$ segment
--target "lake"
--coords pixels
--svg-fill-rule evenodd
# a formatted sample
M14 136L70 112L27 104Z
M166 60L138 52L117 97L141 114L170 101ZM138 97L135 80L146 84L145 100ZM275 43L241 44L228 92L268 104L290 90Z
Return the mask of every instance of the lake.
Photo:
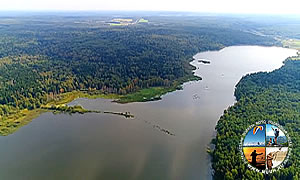
M92 113L88 114L59 114L45 113L40 116L13 134L5 137L0 137L0 152L1 156L0 165L0 179L126 179L147 179L151 180L158 179L211 179L210 160L206 150L215 132L214 127L225 109L234 104L235 99L233 95L235 86L244 74L260 71L271 71L282 66L282 61L289 56L296 55L296 50L274 47L246 46L232 46L221 50L198 53L191 64L197 67L194 73L204 79L183 84L183 89L163 95L162 100L143 103L117 104L104 99L77 99L69 104L79 104L88 109L124 112L128 111L135 115L135 119L128 119L117 115ZM159 129L166 129L175 134L175 136L168 135ZM210 64L198 62L198 58L208 60Z

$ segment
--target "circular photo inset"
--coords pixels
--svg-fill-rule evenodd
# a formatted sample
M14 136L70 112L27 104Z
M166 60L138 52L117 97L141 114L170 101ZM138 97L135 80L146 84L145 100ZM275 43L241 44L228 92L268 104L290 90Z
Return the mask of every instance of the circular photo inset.
M242 150L244 158L251 167L260 172L267 173L271 172L274 169L282 164L285 160L288 154L289 147L289 141L287 137L282 128L281 129L276 125L265 123L267 124L258 124L250 128L243 139L242 144Z

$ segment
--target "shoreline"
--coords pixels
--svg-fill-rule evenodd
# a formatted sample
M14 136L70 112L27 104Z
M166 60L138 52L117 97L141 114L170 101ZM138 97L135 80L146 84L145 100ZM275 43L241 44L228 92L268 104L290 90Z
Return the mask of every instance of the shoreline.
M167 93L182 89L182 85L187 82L194 81L203 80L200 76L195 75L196 66L192 65L191 62L198 60L194 57L199 53L204 53L199 51L198 53L189 58L185 59L189 66L185 68L190 70L190 74L175 81L173 86L169 87L152 87L138 90L138 91L124 95L112 94L107 94L99 93L99 91L90 91L92 92L84 91L77 91L67 92L59 95L59 99L54 100L38 108L31 110L25 109L18 112L14 114L4 117L5 119L0 124L0 135L6 136L15 132L20 128L25 125L26 125L41 114L45 112L55 112L49 108L52 106L64 106L69 103L78 98L83 98L94 99L98 98L111 99L115 103L119 103L123 104L137 102L145 102L161 100L162 96L167 94ZM85 109L81 107L83 109L79 110L78 109L70 113L91 113L90 110ZM228 47L223 47L218 49L210 51L223 51L221 50ZM260 46L258 45L242 45L245 46ZM113 112L120 115L123 112ZM64 110L56 110L55 111L65 112ZM298 49L290 47L290 49L295 49L299 51ZM270 47L269 45L264 47ZM276 47L281 47L279 46L273 46ZM209 51L203 51L206 52L211 52Z
M215 165L215 159L214 161L215 156L216 148L218 142L217 137L219 136L218 131L218 129L215 129L214 132L213 136L211 137L211 141L207 146L206 151L210 159L209 165L210 167L210 171L212 172L211 176L214 177L214 172L217 170L213 168L214 163ZM283 60L282 62L282 66L279 68L277 69L281 69L284 66L286 61L289 60L291 61L300 59L300 47L298 46L285 46L287 45L283 42L287 40L281 40L282 45L280 46L272 46L275 47L279 47L283 48L292 49L296 50L297 52L295 56L290 56ZM237 106L237 105L240 101L241 100L237 100L237 98L235 94L236 92L236 88L239 83L243 78L241 78L237 83L235 86L234 95L234 96L236 100L233 105L227 107L224 111L224 112L219 118L216 123L215 127L217 128L217 126L220 120L224 119L225 110L227 114L231 109L233 107ZM276 70L276 69L269 72L271 73ZM248 74L251 76L253 73ZM296 40L299 42L300 44L300 40ZM219 141L221 141L220 139Z
M182 84L186 82L193 81L202 79L199 77L194 75L194 66L191 69L191 76L189 75L175 81L174 85L170 87L152 87L144 89L141 89L136 92L124 95L112 94L107 94L99 93L99 91L75 91L59 94L57 98L38 108L32 110L24 109L19 111L15 113L4 117L0 123L0 136L6 136L12 134L22 127L28 124L34 119L38 117L43 113L47 112L58 113L82 113L80 114L89 113L104 113L108 114L124 116L126 118L132 118L135 116L127 112L110 112L94 111L86 109L80 106L76 107L66 105L78 98L83 98L94 99L98 98L111 99L115 103L119 103L123 104L137 102L144 102L155 101L160 100L162 96L166 94L177 90L182 89Z
M297 101L297 95L299 95L298 89L289 85L296 76L299 68L300 54L299 48L289 48L297 51L296 55L287 57L283 62L283 65L278 69L268 72L268 74L264 73L258 74L250 74L239 81L238 85L234 92L234 96L238 99L234 105L227 108L224 113L219 119L217 123L215 133L211 141L211 147L208 152L211 159L210 163L212 166L212 176L215 178L222 178L224 173L230 173L238 165L245 165L239 160L235 160L241 156L238 152L229 157L228 154L233 153L228 150L229 149L239 145L239 140L242 135L240 129L246 129L250 124L263 119L271 120L287 127L296 127L293 129L288 129L289 132L297 131L297 127L292 120L286 118L290 112L290 114L297 114L297 108L294 108ZM288 72L290 79L284 79L284 81L273 82L274 74L279 78ZM298 161L294 159L290 161L291 167L285 167L287 172L292 170L290 168ZM247 174L247 168L245 169L240 168L237 174ZM230 147L222 150L219 148L230 143ZM297 142L296 137L300 137L296 134L291 134L294 139L293 141ZM239 113L243 109L248 115L251 114L250 118L243 113ZM224 133L230 131L231 137ZM282 105L272 106L275 102ZM297 147L293 147L292 151L297 152L293 149L300 149ZM275 178L283 177L285 176L279 176L275 174ZM250 91L253 86L256 91ZM264 79L260 81L256 81L255 79ZM269 95L272 93L276 94L273 96ZM292 172L296 172L298 171L293 169ZM280 92L277 88L282 88ZM283 102L278 102L279 98ZM265 82L265 84L258 83L260 82ZM251 94L247 94L247 92L252 92ZM300 120L296 118L294 121ZM292 64L298 61L297 64ZM292 71L294 67L296 70ZM234 163L227 163L232 161ZM252 174L254 177L256 174ZM227 170L224 172L223 169Z

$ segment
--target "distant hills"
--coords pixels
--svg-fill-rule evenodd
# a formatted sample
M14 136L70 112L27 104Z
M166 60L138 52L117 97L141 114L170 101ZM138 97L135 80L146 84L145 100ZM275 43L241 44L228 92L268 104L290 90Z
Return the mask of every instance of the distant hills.
M277 139L277 143L282 144L287 143L287 141L288 141L286 136L279 136ZM267 136L266 139L266 143L267 145L271 137L273 141L273 138L274 140L275 136Z

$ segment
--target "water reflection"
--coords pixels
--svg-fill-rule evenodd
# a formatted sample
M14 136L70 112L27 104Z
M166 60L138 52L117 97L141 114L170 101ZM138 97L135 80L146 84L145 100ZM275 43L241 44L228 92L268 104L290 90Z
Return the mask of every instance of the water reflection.
M88 109L124 112L128 111L135 115L135 119L126 119L119 115L99 114L93 113L84 115L76 114L71 115L46 113L37 118L31 123L13 134L6 137L0 137L0 154L2 155L0 163L0 179L152 179L210 179L209 158L206 152L206 148L210 141L217 121L224 110L235 102L233 94L235 85L243 75L250 72L261 71L270 71L280 67L286 57L297 54L295 50L272 47L243 46L227 47L221 51L200 53L195 56L196 59L209 59L211 63L205 64L195 61L191 63L197 67L195 73L204 78L200 82L188 82L183 85L183 90L170 93L166 95L159 101L143 103L118 104L102 99L77 99L70 104L80 104ZM175 133L176 136L169 136L151 126L158 125Z

